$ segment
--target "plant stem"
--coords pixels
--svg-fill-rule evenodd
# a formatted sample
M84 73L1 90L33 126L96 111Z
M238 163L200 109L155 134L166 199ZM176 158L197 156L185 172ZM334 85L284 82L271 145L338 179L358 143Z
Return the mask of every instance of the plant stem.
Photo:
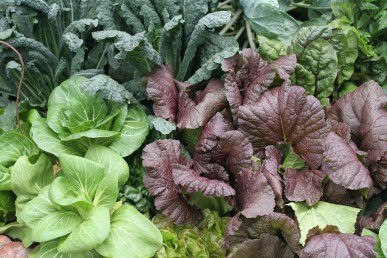
M236 13L233 16L229 23L227 23L225 27L219 32L219 35L224 35L228 30L237 20L242 13L243 11L242 9L238 9Z
M232 0L227 0L223 2L218 5L218 8L223 7L221 6L226 5L232 2Z
M256 46L254 42L254 38L253 33L251 30L251 26L249 22L247 20L246 22L246 26L248 41L251 49L256 50Z
M242 34L245 30L247 28L244 26L242 27L241 27L235 36L236 41Z
M294 3L290 4L295 7L305 8L315 10L329 10L332 8L330 7L325 7L321 6L323 7L314 6L306 4Z
M8 43L4 42L5 41L0 41L0 44L2 44L6 46L12 50L14 52L15 52L19 59L21 66L21 75L18 87L16 99L16 115L19 132L23 134L23 130L21 126L20 118L19 113L19 106L21 90L24 78L24 74L25 68L24 62L22 57L18 50Z

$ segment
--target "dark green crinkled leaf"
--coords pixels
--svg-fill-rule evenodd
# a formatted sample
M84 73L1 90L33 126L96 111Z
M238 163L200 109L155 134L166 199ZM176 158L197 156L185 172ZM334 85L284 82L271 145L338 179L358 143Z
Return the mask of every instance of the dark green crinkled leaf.
M193 31L190 39L186 48L182 62L179 68L179 71L176 78L182 82L185 78L188 71L189 66L195 55L199 46L204 43L206 33L208 29L214 29L220 27L224 25L229 21L231 16L229 12L223 11L220 11L208 14L200 19L196 25Z
M286 48L285 47L282 43L281 41L273 39L266 38L265 36L259 35L258 35L257 39L259 43L259 53L262 57L262 58L270 63L287 54Z

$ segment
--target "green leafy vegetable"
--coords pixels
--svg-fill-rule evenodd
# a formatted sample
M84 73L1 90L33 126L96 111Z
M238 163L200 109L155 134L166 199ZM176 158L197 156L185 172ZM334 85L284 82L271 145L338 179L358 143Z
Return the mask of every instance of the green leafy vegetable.
M299 203L295 202L287 204L291 206L295 213L300 227L301 233L300 243L304 245L309 230L317 226L322 229L329 225L333 225L338 227L341 233L355 233L355 224L357 216L361 209L353 208L348 206L338 205L321 201L310 207L303 203ZM333 213L336 216L332 216Z

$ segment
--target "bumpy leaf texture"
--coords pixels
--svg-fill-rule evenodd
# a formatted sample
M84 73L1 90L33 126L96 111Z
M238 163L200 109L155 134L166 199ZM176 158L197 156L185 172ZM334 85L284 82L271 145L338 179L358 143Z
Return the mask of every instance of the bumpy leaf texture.
M231 253L228 257L233 258L250 258L255 257L266 258L270 258L274 257L279 258L293 258L294 254L286 244L285 242L281 240L278 236L274 236L266 233L262 234L260 239L251 239L247 240L237 247L237 249Z
M348 189L354 190L368 188L369 190L369 196L371 196L373 192L373 183L369 171L359 160L356 153L343 139L333 132L330 132L323 143L324 149L324 161L322 167L322 171L327 175L328 175L333 182L341 185Z
M177 100L178 93L174 83L174 79L172 71L170 65L165 66L160 66L154 70L150 76L148 81L147 92L149 96L153 101L153 109L156 115L161 118L168 119L173 122L176 122Z
M286 186L285 191L285 195L289 201L303 201L305 200L308 205L311 206L319 201L323 194L322 182L325 175L321 171L317 170L313 170L299 171L292 169L288 169L285 173L285 184Z
M350 234L332 234L328 233L315 236L310 240L300 254L300 258L313 258L322 257L326 258L345 257L376 257L377 253L374 249L375 239L372 237L362 237Z
M346 94L334 104L328 113L328 117L340 122L346 123L351 129L352 136L353 141L359 145L361 150L369 152L370 163L378 161L387 151L387 111L385 108L387 105L387 96L379 85L373 81L369 81L360 86L357 90Z
M248 219L242 220L248 233L251 238L260 238L262 234L267 233L274 235L282 236L285 240L290 248L293 252L298 253L301 247L299 243L300 236L300 231L295 221L289 217L284 214L274 212L266 216L260 217L253 219Z
M226 107L227 100L226 99L224 87L222 81L213 79L206 86L203 91L195 91L195 85L177 82L179 90L178 113L178 120L177 127L181 129L184 128L194 129L204 125L219 111Z
M278 172L278 170L281 165L281 154L275 147L271 145L266 147L265 154L266 158L263 164L262 174L265 176L269 184L272 188L274 192L277 206L282 207L283 203L282 194L283 189L282 182L283 180Z
M254 105L241 106L239 109L239 120L238 118L239 129L248 137L254 148L254 152L263 152L268 145L274 145L279 142L291 143L296 153L301 156L312 169L316 169L321 165L323 156L322 141L327 133L327 129L325 121L325 113L319 101L312 96L307 96L303 88L296 86L281 86L265 92L261 96Z
M194 167L197 172L202 173L209 178L219 179L223 181L228 181L229 176L225 169L220 165L211 162L211 150L217 145L218 141L222 135L231 129L231 123L223 114L219 112L215 114L205 126L199 137L198 141L195 146L194 159Z
M142 157L143 161L143 165L147 170L143 178L144 184L148 189L151 194L155 196L155 207L165 215L170 216L176 224L181 224L185 223L190 224L194 224L198 222L201 217L199 211L188 203L186 199L180 192L180 190L173 180L172 170L174 166L179 164L189 166L191 162L183 158L180 143L179 141L171 140L161 140L148 145L144 149Z
M235 120L237 121L239 107L245 104L256 102L262 93L271 87L280 85L283 81L288 82L290 75L294 72L296 63L295 55L288 55L277 60L270 64L263 60L257 52L250 49L244 49L241 54L238 54L231 58L225 60L222 65L222 69L230 73L225 80L226 96L231 108L231 110Z
M202 192L206 196L230 196L235 195L235 190L229 185L221 181L217 180L211 180L207 178L199 176L197 172L183 165L175 165L172 171L173 179L176 184L181 186L188 192L194 193L195 192Z
M227 171L232 174L235 179L236 198L238 210L246 217L251 218L268 214L274 211L275 203L275 194L265 175L269 173L262 173L263 167L252 161L253 149L248 139L239 131L234 130L224 133L211 153L211 160L226 167Z

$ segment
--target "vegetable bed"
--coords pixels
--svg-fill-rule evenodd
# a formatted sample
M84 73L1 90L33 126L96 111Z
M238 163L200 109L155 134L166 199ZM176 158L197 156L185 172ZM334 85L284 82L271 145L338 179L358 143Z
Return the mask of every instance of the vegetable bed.
M195 0L2 0L0 7L0 257L190 257L194 258L217 257L247 258L266 257L386 257L387 252L387 3L383 0L273 0Z

